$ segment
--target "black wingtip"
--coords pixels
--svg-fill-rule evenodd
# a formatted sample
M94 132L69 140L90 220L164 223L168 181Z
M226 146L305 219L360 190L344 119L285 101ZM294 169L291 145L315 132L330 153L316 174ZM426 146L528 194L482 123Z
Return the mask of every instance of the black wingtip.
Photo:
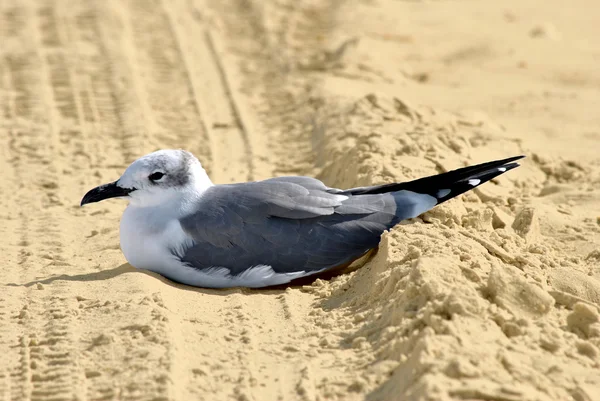
M484 168L488 167L492 168L498 166L496 167L501 167L502 165L511 163L522 159L526 157L525 155L520 155L516 156L513 156L508 158L502 159L497 160L480 164L467 167L460 169L454 170L457 171L476 168Z
M450 185L433 195L437 198L439 204L477 187L507 172L520 166L520 164L515 162L525 156L516 156L509 158L495 161L467 168L460 169L440 175L439 177L466 170L470 170L467 175L462 174L461 178L457 179L453 182L449 182ZM442 184L438 181L438 185Z
M426 177L407 182L399 183L392 183L369 187L352 188L345 192L353 195L378 194L393 192L403 190L408 190L419 193L430 194L442 202L467 191L479 185L471 186L464 184L460 190L452 191L452 196L442 197L436 196L439 190L448 190L458 184L468 182L468 179L473 178L477 179L488 172L491 175L485 177L481 177L481 185L493 178L519 166L515 161L525 158L525 155L519 155L461 168L432 176Z

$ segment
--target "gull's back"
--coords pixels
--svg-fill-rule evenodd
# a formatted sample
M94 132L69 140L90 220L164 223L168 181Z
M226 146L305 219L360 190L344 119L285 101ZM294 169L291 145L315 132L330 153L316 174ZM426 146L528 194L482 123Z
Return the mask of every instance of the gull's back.
M198 269L208 269L214 267L224 267L230 270L230 275L238 275L253 266L263 265L271 267L275 273L315 272L342 265L357 258L378 244L381 234L405 218L414 217L435 205L435 198L406 191L402 192L355 196L327 188L318 181L303 177L285 177L259 182L216 186L209 189L199 201L197 212L182 219L181 223L184 230L192 237L195 244L180 255L182 261Z

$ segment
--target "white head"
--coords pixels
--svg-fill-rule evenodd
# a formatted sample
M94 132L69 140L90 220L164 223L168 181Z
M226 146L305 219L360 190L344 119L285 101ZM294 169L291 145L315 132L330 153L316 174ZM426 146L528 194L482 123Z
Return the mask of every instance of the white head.
M175 200L193 199L195 195L199 196L209 187L213 185L197 158L187 151L181 150L160 150L139 158L131 164L117 181L97 187L89 191L82 199L81 205L116 197L128 199L133 206L144 207L166 205L176 205Z

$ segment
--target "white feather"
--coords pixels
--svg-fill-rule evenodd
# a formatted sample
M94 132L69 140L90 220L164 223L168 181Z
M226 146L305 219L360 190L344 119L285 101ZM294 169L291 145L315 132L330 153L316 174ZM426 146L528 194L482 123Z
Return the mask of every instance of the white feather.
M442 198L450 194L451 190L449 189L441 189L436 193L436 197L438 198Z

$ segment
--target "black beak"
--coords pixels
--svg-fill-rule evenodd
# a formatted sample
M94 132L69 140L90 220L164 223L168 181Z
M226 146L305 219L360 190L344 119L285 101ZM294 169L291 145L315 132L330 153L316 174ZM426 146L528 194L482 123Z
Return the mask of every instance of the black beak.
M117 183L119 181L115 181L115 182L99 186L87 192L81 201L80 206L87 204L101 201L107 199L111 198L127 196L131 192L135 190L135 188L123 188L118 186Z

